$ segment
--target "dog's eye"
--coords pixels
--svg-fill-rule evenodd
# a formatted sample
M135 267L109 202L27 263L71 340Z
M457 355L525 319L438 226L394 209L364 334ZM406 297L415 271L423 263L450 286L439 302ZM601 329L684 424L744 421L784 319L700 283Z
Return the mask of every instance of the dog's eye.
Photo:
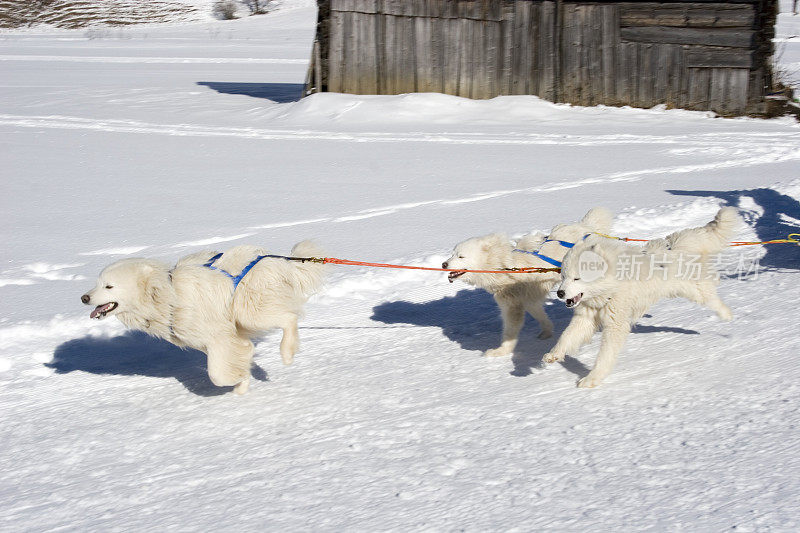
M106 285L105 288L108 289L113 289L113 286L111 285Z
M574 281L580 281L580 278L574 278L573 282Z
M460 255L457 257L460 259L464 259L464 256Z

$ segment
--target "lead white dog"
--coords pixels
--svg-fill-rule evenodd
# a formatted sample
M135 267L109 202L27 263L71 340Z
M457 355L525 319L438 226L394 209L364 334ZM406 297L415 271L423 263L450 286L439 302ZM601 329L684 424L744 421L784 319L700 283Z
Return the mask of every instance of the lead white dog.
M469 239L457 245L451 257L441 265L444 269L487 270L531 267L552 268L558 266L535 255L514 250L534 252L560 263L572 244L593 232L608 233L614 216L608 209L598 207L590 210L580 222L556 225L547 236L540 232L526 235L514 246L506 235L495 234ZM493 274L455 271L448 275L449 282L458 279L491 293L500 308L503 324L502 340L499 347L487 350L484 355L491 357L504 356L513 352L517 344L519 333L523 325L526 311L537 320L541 328L540 339L548 338L552 335L553 325L544 310L543 304L549 292L560 280L558 272Z
M610 373L633 324L656 302L665 298L682 297L712 309L724 321L732 320L732 312L717 295L718 276L711 261L711 255L718 253L726 246L740 220L735 208L725 207L718 212L714 220L702 227L687 229L673 233L665 238L651 241L644 247L625 244L619 241L599 236L591 236L571 249L564 259L558 296L566 301L566 306L575 308L573 318L552 350L544 356L544 362L549 363L563 360L566 354L573 354L583 345L589 342L598 328L602 328L602 341L594 367L588 375L579 381L578 387L595 387Z
M299 346L297 324L307 299L321 287L326 266L318 263L289 261L279 257L269 257L266 250L252 246L237 246L221 254L202 252L181 258L173 269L158 261L146 259L125 259L109 265L101 273L95 287L81 298L84 304L96 306L90 316L97 319L114 316L127 326L166 340L178 346L193 348L207 353L209 378L217 386L233 386L236 393L243 394L248 390L254 347L251 339L267 330L278 328L283 330L280 352L284 363L290 365ZM294 246L291 253L295 257L322 257L320 249L310 241L304 241Z

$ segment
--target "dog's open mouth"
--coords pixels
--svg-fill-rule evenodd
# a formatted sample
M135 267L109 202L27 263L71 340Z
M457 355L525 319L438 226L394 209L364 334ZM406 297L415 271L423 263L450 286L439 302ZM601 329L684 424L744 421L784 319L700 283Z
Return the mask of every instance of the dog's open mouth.
M118 304L117 302L109 302L109 303L102 305L97 306L90 314L90 318L95 319L100 319L104 318L110 312L117 308Z
M448 281L451 283L456 279L465 274L467 272L465 271L453 271L448 274Z
M566 300L566 307L570 308L574 307L578 305L584 293L580 293L575 296Z

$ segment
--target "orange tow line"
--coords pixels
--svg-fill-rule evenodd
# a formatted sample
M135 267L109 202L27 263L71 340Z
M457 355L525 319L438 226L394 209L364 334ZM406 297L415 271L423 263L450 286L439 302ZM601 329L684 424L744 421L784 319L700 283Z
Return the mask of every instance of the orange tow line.
M369 262L335 258L322 258L319 262L330 264L357 266L365 266L383 268L388 268L418 270L432 271L451 272L488 273L501 274L524 273L533 273L560 272L560 268L548 268L532 267L514 268L498 270L481 270L459 269L451 269L390 264Z
M552 272L561 272L560 268L527 267L492 270L452 269L379 263L327 257L323 258L309 257L298 257L272 256L273 257L283 257L284 259L305 262L354 266L430 271L476 273L499 274L545 273ZM791 233L784 239L777 239L766 241L732 241L729 246L739 246L773 244L793 244L800 245L800 233ZM627 242L650 242L646 239L639 239L624 237L618 237L605 234L596 233L601 236Z

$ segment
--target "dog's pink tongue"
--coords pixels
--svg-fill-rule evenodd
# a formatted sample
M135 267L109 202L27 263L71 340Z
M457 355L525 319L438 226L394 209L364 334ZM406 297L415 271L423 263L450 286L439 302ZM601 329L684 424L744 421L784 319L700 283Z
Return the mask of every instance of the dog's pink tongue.
M106 305L102 305L98 306L91 312L90 317L92 319L96 318L110 307L110 304L104 304Z

